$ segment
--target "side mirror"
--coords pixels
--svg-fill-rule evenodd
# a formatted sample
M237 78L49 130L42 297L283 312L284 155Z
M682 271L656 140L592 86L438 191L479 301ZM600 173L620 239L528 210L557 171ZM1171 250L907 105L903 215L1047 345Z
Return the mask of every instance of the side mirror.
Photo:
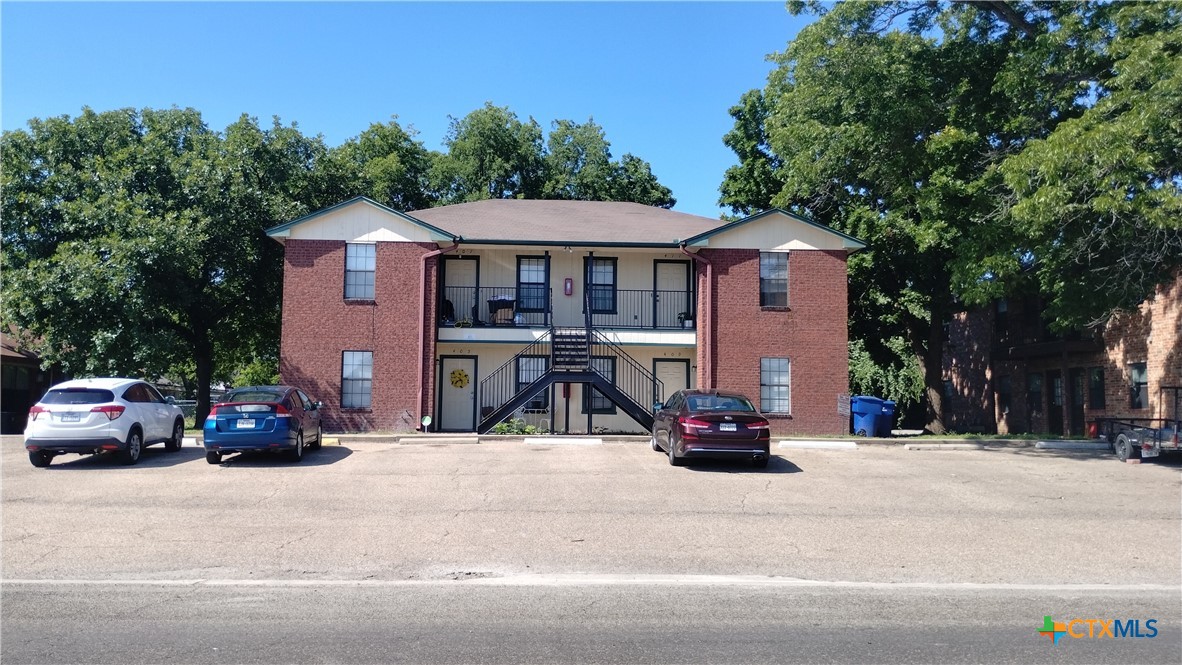
M314 408L317 409L323 408L324 405L322 401L317 401L313 403Z
M165 397L165 403L170 405L174 405L176 401L174 397L170 395Z

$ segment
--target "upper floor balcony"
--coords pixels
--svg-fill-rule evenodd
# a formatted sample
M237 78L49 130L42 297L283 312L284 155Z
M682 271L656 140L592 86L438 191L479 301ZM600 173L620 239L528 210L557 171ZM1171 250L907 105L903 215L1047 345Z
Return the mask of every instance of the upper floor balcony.
M443 287L438 326L442 328L521 327L527 328L582 327L585 323L585 308L581 306L575 311L568 307L556 309L552 289L541 287L495 286L491 287ZM691 295L683 291L633 290L616 290L591 287L591 325L597 328L693 331L695 325Z
M678 252L612 248L610 255L607 250L521 247L469 247L441 257L438 287L438 339L443 340L527 341L551 328L583 328L587 322L586 311L589 305L591 327L616 332L616 340L640 343L691 345L696 344L695 300L692 260Z

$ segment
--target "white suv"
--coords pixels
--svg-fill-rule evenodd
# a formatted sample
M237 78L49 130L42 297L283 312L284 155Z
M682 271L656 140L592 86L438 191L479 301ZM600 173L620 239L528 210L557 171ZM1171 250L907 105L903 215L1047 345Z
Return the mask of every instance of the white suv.
M115 451L123 464L136 464L145 445L164 442L168 451L176 451L181 448L184 432L184 417L182 409L173 403L173 397L165 398L151 385L139 380L120 378L94 378L68 381L54 386L30 409L24 438L30 461L36 468L49 466L54 455L68 453L85 454Z

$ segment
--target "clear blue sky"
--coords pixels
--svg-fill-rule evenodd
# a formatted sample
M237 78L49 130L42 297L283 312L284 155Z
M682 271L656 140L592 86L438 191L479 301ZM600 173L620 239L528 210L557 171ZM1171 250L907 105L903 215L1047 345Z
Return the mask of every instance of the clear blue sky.
M628 151L650 162L659 180L673 190L678 210L717 218L718 185L735 156L721 141L733 124L727 111L747 89L763 87L771 67L765 56L782 49L811 17L792 18L779 0L738 3L677 2L527 3L1 3L0 8L0 108L3 130L24 128L30 118L78 114L85 105L94 109L194 107L212 128L222 130L244 112L266 122L274 115L335 146L395 114L404 126L413 126L428 149L441 149L450 116L461 117L488 101L537 120L548 134L553 119L594 120L603 126L616 159Z

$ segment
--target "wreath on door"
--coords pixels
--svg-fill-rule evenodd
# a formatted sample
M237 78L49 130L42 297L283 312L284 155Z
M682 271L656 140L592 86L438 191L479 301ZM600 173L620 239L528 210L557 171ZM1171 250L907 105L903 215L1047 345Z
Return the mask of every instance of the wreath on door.
M463 388L467 386L469 382L469 375L462 369L454 369L450 375L450 381L452 386L456 388Z

